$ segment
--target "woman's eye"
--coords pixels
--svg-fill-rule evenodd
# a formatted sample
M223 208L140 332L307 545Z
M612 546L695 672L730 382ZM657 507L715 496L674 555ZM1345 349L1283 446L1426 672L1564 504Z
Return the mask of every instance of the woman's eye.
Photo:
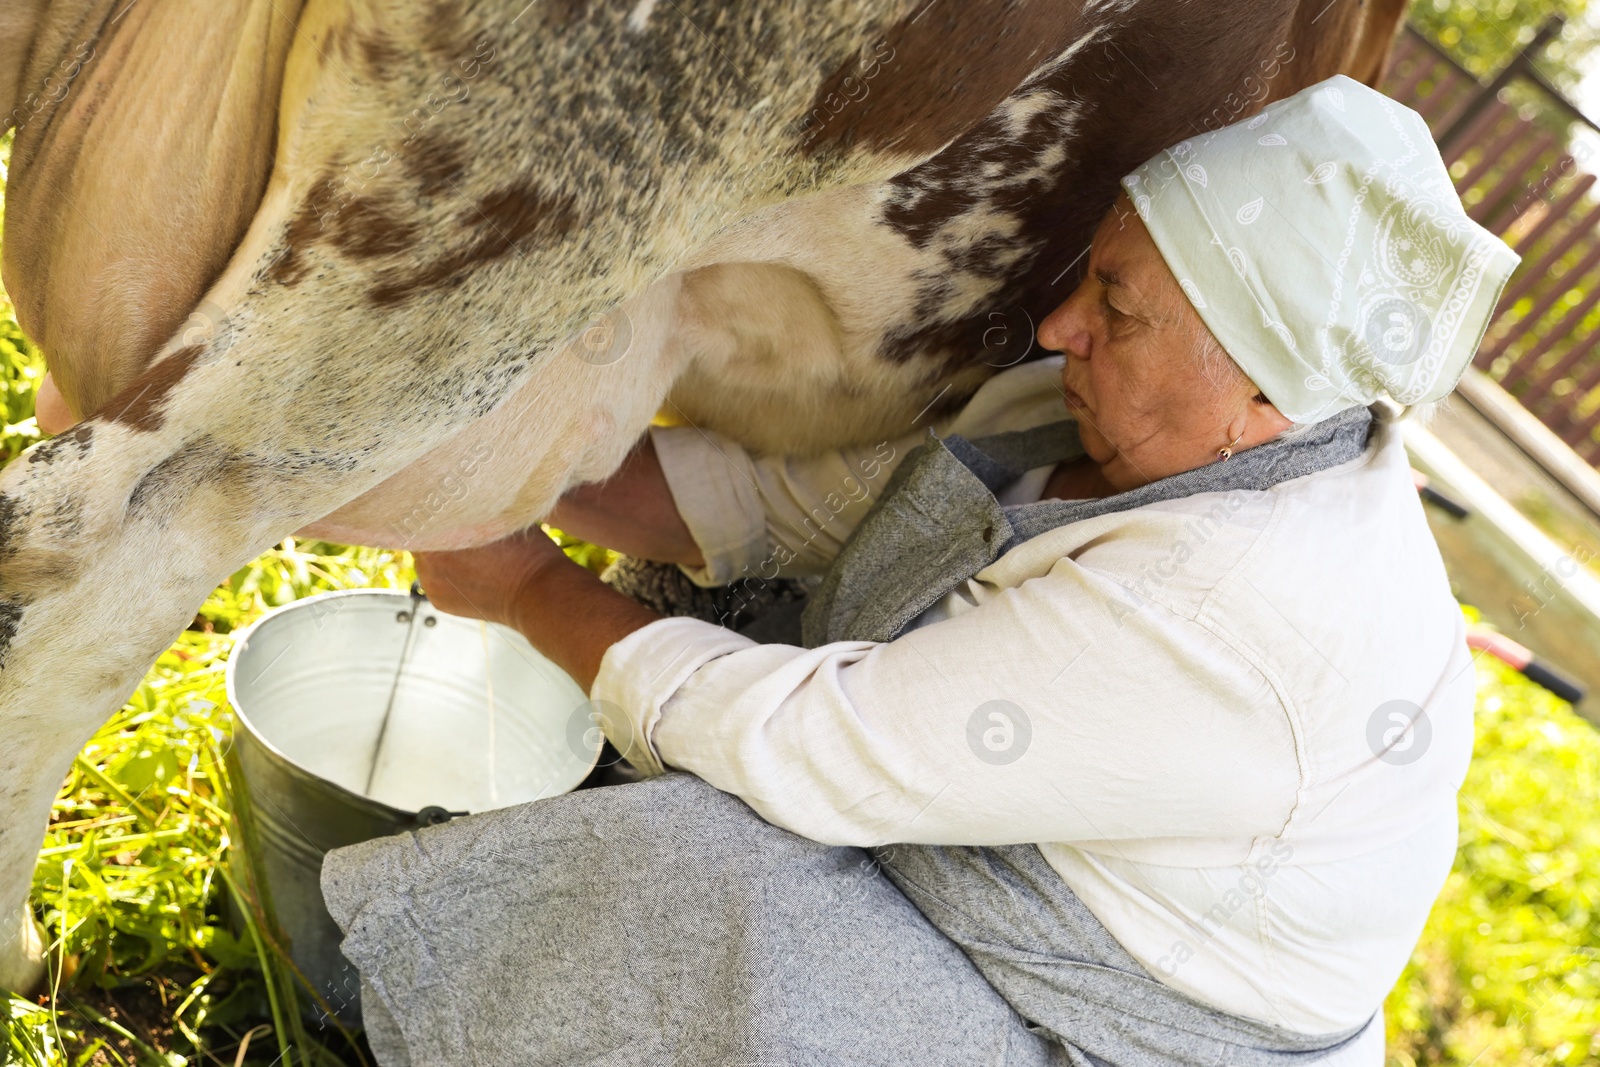
M1108 298L1103 298L1102 301L1104 312L1109 322L1114 323L1118 323L1125 319L1126 315L1111 304Z

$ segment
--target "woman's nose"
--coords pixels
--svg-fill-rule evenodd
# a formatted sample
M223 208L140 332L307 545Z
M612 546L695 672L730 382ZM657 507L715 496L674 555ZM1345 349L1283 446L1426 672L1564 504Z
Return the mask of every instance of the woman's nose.
M1069 297L1040 323L1037 333L1038 343L1045 349L1061 352L1080 358L1087 358L1091 344L1091 338L1082 315L1078 310L1074 299Z

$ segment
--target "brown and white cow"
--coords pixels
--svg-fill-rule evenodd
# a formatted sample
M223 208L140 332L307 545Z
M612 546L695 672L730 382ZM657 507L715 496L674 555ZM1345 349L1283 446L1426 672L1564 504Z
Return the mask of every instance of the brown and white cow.
M538 520L564 488L609 474L658 409L761 449L815 449L900 432L961 400L987 375L1028 355L1034 325L1070 288L1093 223L1114 198L1116 178L1164 146L1219 126L1337 71L1378 80L1404 0L664 0L4 0L0 23L1 123L15 126L3 268L20 319L51 360L51 418L77 424L0 472L0 986L23 987L37 974L27 881L52 796L74 755L225 575L293 530L410 548L472 544ZM425 503L452 477L447 508Z

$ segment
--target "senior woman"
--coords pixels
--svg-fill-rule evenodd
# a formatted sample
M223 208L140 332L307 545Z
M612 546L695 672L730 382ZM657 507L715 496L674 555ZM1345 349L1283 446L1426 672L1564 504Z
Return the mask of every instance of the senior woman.
M1335 77L1232 127L1173 147L1135 172L1095 235L1083 284L1038 327L1039 344L1063 355L999 373L936 435L917 435L826 456L757 458L693 428L655 430L611 481L570 493L554 521L632 554L679 563L707 584L824 573L791 643L768 643L695 619L663 619L594 580L536 530L479 550L420 557L419 572L439 607L511 624L591 691L597 722L637 768L690 772L562 797L332 854L323 887L366 983L363 1003L384 1064L477 1062L649 1064L1205 1064L1382 1063L1381 1002L1406 961L1455 852L1455 794L1470 754L1473 675L1455 602L1414 492L1395 413L1446 395L1471 357L1516 256L1466 218L1420 117L1354 81Z

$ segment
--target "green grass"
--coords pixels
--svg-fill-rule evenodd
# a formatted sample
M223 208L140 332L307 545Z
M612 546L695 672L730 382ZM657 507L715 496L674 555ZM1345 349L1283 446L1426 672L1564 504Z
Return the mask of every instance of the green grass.
M361 1063L359 1052L334 1032L308 1033L292 1006L295 983L258 899L233 792L228 754L232 726L223 686L224 663L240 627L271 608L326 589L368 586L405 588L412 576L407 560L395 553L287 541L239 572L212 594L192 625L158 661L125 707L85 746L55 803L33 884L34 905L50 941L50 991L38 1001L11 1000L10 1046L18 1062L32 1065L234 1063L247 1034L253 1036L242 1063Z

